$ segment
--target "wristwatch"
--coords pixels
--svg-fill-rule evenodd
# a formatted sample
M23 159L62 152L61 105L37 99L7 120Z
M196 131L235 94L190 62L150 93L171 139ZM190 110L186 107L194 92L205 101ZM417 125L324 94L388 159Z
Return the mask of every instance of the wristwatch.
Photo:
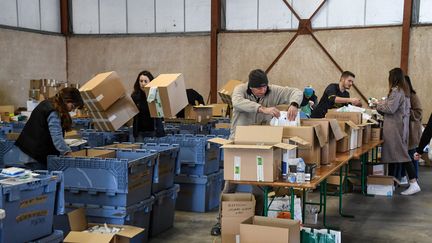
M295 102L291 102L290 105L291 106L295 106L293 107L299 108L299 104Z

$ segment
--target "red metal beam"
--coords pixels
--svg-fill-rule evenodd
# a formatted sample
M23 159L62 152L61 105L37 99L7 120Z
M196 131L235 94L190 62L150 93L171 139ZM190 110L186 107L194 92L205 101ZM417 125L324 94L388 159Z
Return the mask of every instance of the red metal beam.
M299 33L297 32L289 42L280 53L272 63L266 70L265 73L269 73L270 71L273 67L279 60L284 54L289 47L290 47L297 37L298 37Z
M400 68L407 74L408 72L409 47L410 37L410 32L412 13L412 0L404 0L404 11L403 18L402 31L401 52Z
M61 33L66 36L69 35L69 4L68 6L69 1L67 0L60 0L60 8L61 26Z
M218 43L218 33L220 29L220 0L211 0L211 29L210 52L211 50L210 57L210 97L211 103L217 103L217 82L218 48L217 49Z

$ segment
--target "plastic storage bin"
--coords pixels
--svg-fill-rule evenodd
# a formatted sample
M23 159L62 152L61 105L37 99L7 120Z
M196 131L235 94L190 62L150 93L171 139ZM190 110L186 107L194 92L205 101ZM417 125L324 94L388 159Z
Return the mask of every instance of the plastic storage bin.
M63 242L64 237L63 232L64 231L58 230L53 230L55 231L51 234L47 236L40 238L36 240L31 241L28 243L58 243Z
M149 232L150 219L152 208L154 201L154 197L152 196L145 200L133 205L126 207L114 207L95 205L91 205L73 204L67 205L68 211L74 210L80 207L85 207L88 222L92 223L126 225L131 225L143 228L145 229L144 233L144 237L141 242L146 242L148 238Z
M174 175L179 173L180 168L178 158L180 148L178 144L165 144L148 143L144 144L140 144L142 149L148 149L158 151L159 154L157 164L155 165L153 181L152 189L152 193L156 193L166 189L171 188L174 184Z
M152 215L151 213L150 234L151 236L155 236L167 230L173 226L174 221L176 200L180 187L177 183L171 188L154 194L155 199L153 204Z
M150 197L153 173L153 167L157 158L157 152L148 150L116 150L116 158L98 158L58 156L48 156L48 170L64 170L65 184L65 198L67 203L77 203L116 206L123 207L138 203Z
M11 149L15 142L16 141L4 140L0 140L0 167L2 168L4 167L4 163L3 159L5 154Z
M92 129L92 119L90 118L73 118L72 121L72 128L79 130L80 129Z
M83 139L87 140L87 145L90 147L95 147L104 146L105 144L105 139L104 134L95 130L91 129L82 129L84 130L80 130L80 135L81 135Z
M1 220L0 229L0 242L5 243L18 243L31 241L52 234L53 218L54 214L61 214L64 210L63 185L63 176L62 172L55 171L51 172L45 171L35 171L38 175L24 182L13 184L0 183L1 196L0 204L0 208L4 209L6 213L5 218ZM0 179L6 179L1 176Z
M179 175L175 177L175 183L178 183L180 186L180 190L178 196L176 205L176 209L180 210L198 212L205 212L215 208L219 205L222 184L223 182L223 170L219 170L221 171L206 176L186 175Z

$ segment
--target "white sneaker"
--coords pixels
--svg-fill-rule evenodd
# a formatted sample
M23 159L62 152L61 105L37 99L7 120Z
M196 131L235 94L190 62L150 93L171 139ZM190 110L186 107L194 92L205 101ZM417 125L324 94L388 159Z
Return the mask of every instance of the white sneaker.
M400 185L408 185L408 181L407 176L403 176L405 177L402 177L400 181Z
M401 195L412 195L421 191L421 190L417 182L413 182L415 183L410 183L410 184L409 188L402 192L401 191Z

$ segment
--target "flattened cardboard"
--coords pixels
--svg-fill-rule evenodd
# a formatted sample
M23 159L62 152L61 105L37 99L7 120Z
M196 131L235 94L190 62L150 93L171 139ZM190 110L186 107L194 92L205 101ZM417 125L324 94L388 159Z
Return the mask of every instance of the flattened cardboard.
M272 241L270 242L274 243L284 243L291 242L295 243L300 242L300 223L297 221L289 219L270 218L268 217L254 216L247 219L241 223L240 228L240 238L242 243L260 243Z
M125 124L136 115L139 111L132 99L128 96L124 96L118 100L113 104L105 111L93 111L89 113L93 119L94 125L98 130L105 131L115 131Z
M184 76L180 73L175 74L161 74L145 86L145 92L148 98L149 94L150 88L157 87L160 96L163 113L162 117L167 118L171 118L176 116L176 114L188 105L188 101L186 91L184 80ZM160 117L156 109L156 104L154 101L148 103L149 108L151 117Z
M110 72L101 73L97 75L87 82L79 89L82 97L86 105L90 111L103 111L107 109L112 105L118 100L126 94L126 90L118 74L114 71Z

